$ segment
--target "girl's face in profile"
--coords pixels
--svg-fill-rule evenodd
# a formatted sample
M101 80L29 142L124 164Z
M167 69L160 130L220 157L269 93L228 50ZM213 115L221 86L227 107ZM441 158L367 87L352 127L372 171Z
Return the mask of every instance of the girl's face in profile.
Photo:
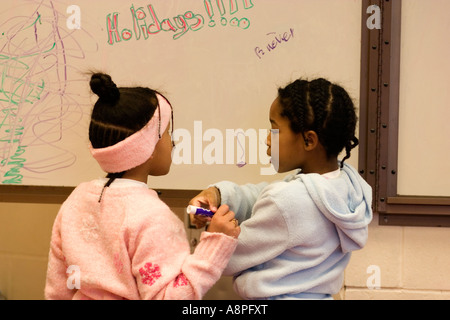
M290 123L289 119L281 116L282 108L279 97L271 104L270 113L271 133L267 138L267 143L268 147L267 154L272 157L272 162L276 169L277 165L277 159L273 159L278 156L278 167L277 172L282 173L301 168L304 160L305 152L304 148L305 144L302 134L298 134L293 132L290 127ZM278 139L278 147L276 144Z
M169 173L172 161L171 156L173 145L172 138L170 134L170 129L171 125L169 123L161 138L157 144L154 151L149 163L150 167L149 175L156 176L160 176L165 175Z

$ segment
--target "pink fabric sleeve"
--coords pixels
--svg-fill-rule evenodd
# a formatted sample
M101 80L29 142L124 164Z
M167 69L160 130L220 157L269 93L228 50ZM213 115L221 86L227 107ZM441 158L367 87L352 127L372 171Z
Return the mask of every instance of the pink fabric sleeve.
M132 271L136 280L141 299L154 299L177 300L185 299L194 300L201 299L204 295L219 279L237 245L237 240L224 234L203 232L200 241L193 254L191 254L183 223L167 208L167 214L159 214L151 221L143 225L135 240L130 242L130 256L132 260Z

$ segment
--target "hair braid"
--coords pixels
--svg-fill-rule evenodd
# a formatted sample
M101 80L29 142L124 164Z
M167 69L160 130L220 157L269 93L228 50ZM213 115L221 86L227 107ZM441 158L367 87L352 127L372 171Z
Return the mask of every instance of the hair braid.
M322 132L324 128L325 120L327 119L329 111L330 96L330 92L329 88L331 83L326 80L322 79L318 79L310 82L309 99L309 104L314 113L314 122L312 126L307 129L314 130L318 134L320 141L322 136Z
M303 80L297 80L289 86L284 89L279 89L279 95L283 105L285 107L281 115L291 119L291 128L294 132L299 133L305 131L305 123L309 123L310 113L308 109L308 105L306 99L308 86L308 82Z

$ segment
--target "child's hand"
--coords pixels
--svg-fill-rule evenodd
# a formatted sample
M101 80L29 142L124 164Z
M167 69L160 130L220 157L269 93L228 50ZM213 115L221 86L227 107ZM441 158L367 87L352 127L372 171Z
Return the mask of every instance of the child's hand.
M217 210L217 208L220 204L221 200L219 191L214 187L210 187L202 192L191 200L189 204L194 206L206 208L210 210L215 213ZM211 219L211 218L203 216L198 215L190 214L190 218L191 224L199 228L203 228Z
M235 213L229 210L229 207L226 205L221 205L211 220L211 222L208 228L208 232L212 232L223 233L234 238L238 238L240 232L240 228L238 222L235 218Z

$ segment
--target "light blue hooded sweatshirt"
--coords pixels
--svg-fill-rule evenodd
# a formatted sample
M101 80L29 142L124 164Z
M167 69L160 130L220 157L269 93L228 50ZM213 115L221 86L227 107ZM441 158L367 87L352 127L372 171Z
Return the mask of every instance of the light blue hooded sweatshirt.
M329 299L334 294L338 293L343 284L344 271L350 259L351 252L363 248L368 238L368 225L372 219L372 190L353 167L345 164L342 169L334 173L334 176L326 175L297 173L287 176L283 181L253 185L249 184L241 186L226 181L215 184L221 193L222 204L228 204L239 220L241 229L237 248L223 274L234 275L234 290L244 299Z

